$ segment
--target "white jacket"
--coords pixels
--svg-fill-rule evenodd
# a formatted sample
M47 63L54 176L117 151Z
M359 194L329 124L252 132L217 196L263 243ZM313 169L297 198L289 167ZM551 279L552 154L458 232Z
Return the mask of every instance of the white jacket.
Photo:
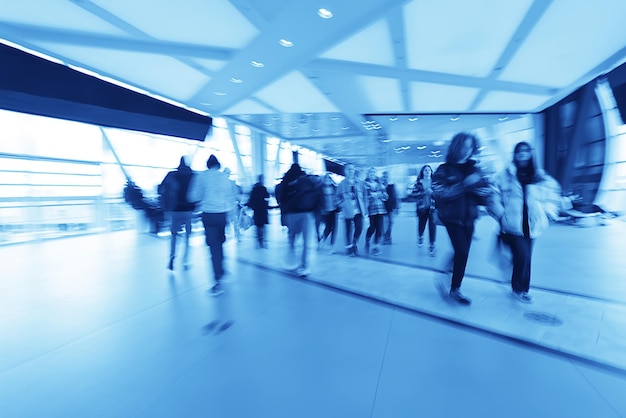
M488 211L500 224L502 232L523 236L522 224L523 212L523 189L517 178L517 170L514 164L510 163L503 171L496 176L494 184L496 191L491 197ZM557 181L542 170L538 169L537 175L541 180L527 185L527 200L530 236L534 239L541 235L549 225L551 219L555 219L558 215L560 209L561 195L561 188Z
M228 174L214 169L210 169L205 171L199 172L194 176L190 184L188 194L188 200L194 202L198 202L197 209L206 213L226 213L232 210L236 197L232 182L229 178Z

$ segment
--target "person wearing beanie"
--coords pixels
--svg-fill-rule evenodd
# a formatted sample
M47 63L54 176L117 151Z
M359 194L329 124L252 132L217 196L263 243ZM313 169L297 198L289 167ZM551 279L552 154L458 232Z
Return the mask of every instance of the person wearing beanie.
M189 268L189 238L191 234L191 221L195 203L187 198L188 189L193 176L193 172L183 156L180 158L180 162L177 169L168 173L162 182L158 187L158 192L161 198L162 205L170 219L170 231L171 233L168 269L174 271L174 262L176 254L176 245L177 237L182 226L185 228L185 242L183 257L183 265L185 270Z
M224 274L223 259L223 244L225 240L225 230L227 218L227 214L231 209L232 203L236 198L231 182L226 173L220 171L221 165L215 155L211 154L207 161L208 170L197 173L192 180L189 188L188 199L198 203L198 208L201 212L201 216L205 232L205 241L210 250L212 267L214 276L214 284L209 290L210 294L216 296L223 293L222 278Z

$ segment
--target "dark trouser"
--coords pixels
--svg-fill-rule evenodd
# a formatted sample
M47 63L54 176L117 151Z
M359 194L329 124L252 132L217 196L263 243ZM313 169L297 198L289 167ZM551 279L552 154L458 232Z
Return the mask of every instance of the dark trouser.
M384 218L384 214L376 214L369 216L370 223L366 233L366 241L368 244L373 234L374 236L374 243L376 246L380 242L383 232Z
M330 235L331 239L331 245L334 245L336 236L336 222L338 210L335 210L323 215L323 221L325 225L323 235L323 239L327 239Z
M257 239L259 247L263 248L265 244L264 241L264 233L265 225L263 224L258 224L256 225Z
M473 222L469 224L455 224L451 223L445 225L454 251L452 276L451 283L451 290L459 289L464 276L467 263L474 230L474 224Z
M391 243L391 238L393 223L394 222L393 217L394 215L392 211L390 211L384 215L384 234L383 239L385 243Z
M428 222L429 236L429 241L431 245L435 243L436 237L436 225L434 221L433 216L432 210L428 209L427 211L423 212L417 212L418 222L418 237L422 237L425 231L426 225Z
M191 227L192 211L173 211L169 213L171 222L170 227L171 236L170 245L170 259L174 259L176 254L176 242L178 233L183 225L185 226L185 244L183 256L183 261L186 265L188 261L189 253L189 240L191 233Z
M223 244L225 241L225 230L227 217L227 213L206 213L202 212L202 220L205 231L206 243L209 247L212 259L212 265L214 273L214 277L216 281L220 280L224 273L223 264Z
M513 260L513 266L511 282L513 291L518 292L528 292L530 283L532 250L533 246L533 240L528 237L520 236L509 234L503 234L502 237L503 242L510 247Z
M346 246L351 246L356 245L361 235L363 227L363 214L357 214L352 218L345 218ZM353 223L354 225L354 233L353 230Z

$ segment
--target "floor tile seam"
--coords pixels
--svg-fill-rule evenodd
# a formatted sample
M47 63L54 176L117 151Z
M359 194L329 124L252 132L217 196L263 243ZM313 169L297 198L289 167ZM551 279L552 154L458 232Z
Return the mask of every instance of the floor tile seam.
M32 362L45 357L59 351L78 343L93 337L122 323L137 317L138 316L159 306L169 302L179 296L187 294L192 292L202 286L198 285L190 289L175 296L141 309L132 313L132 314L104 325L81 336L65 342L44 352L12 366L0 370L0 374L22 367Z
M340 292L348 295L357 297L393 308L397 308L409 312L457 327L470 330L515 343L519 345L554 354L558 356L568 358L603 369L611 370L622 375L626 376L626 364L622 365L611 362L601 359L597 359L574 352L570 350L566 351L557 347L549 346L545 343L510 334L481 325L444 315L438 312L434 312L413 306L401 304L394 300L374 296L338 286L330 282L322 282L310 277L303 279L296 278L290 273L275 267L269 267L247 259L241 258L237 260L242 263L252 265L267 270L272 270L282 274L282 276L301 281L308 284L320 286L327 289Z

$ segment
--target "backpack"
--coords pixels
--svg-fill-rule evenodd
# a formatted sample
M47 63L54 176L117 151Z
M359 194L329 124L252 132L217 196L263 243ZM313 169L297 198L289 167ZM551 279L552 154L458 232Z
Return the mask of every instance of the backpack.
M167 211L172 211L176 209L178 202L179 193L181 187L177 177L176 172L170 172L159 186L158 191L161 197L161 201L163 208Z
M320 183L317 181L315 176L305 175L298 178L295 185L294 206L294 212L309 212L317 210L319 207L322 196Z

